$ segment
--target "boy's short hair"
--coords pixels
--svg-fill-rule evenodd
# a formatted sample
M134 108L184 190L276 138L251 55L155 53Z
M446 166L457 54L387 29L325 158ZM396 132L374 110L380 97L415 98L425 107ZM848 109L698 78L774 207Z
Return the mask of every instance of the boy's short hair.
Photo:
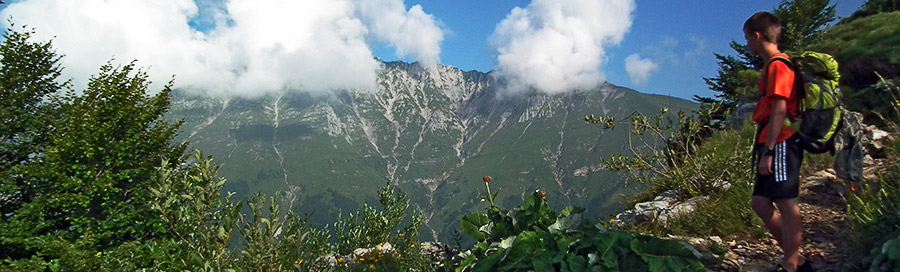
M747 19L743 27L743 31L747 34L758 32L760 32L767 41L777 44L782 33L781 25L779 19L774 15L768 12L758 12Z

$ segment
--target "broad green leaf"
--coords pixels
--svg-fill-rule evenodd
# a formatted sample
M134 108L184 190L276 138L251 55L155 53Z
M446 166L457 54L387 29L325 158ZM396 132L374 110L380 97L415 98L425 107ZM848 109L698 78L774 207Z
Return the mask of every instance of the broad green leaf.
M883 254L887 254L891 249L896 248L900 248L900 238L894 238L884 243L882 247L881 252Z
M470 237L476 240L481 240L485 239L485 235L481 232L479 230L482 226L486 225L489 221L486 215L482 214L470 214L461 219L461 227L466 234Z
M518 236L511 236L501 240L501 241L499 245L500 248L505 249L510 248L514 243L517 237Z
M700 261L686 245L673 241L665 240L650 236L645 236L641 235L632 240L630 247L637 254L649 265L649 271L704 271L704 267Z
M615 230L610 230L606 232L598 234L594 237L594 243L597 247L597 253L600 259L602 260L605 267L613 269L618 269L622 267L620 264L620 260L622 256L620 256L621 249L629 249L630 243L632 236L624 232Z
M559 213L558 217L562 218L568 216L572 214L580 214L585 212L585 208L574 206L567 206Z
M510 246L506 251L500 267L501 270L512 270L528 268L532 268L532 258L544 251L543 245L537 233L533 231L524 231L518 235L505 240L513 240L514 243L510 242Z
M547 228L551 233L562 232L568 232L572 230L580 224L583 220L582 214L578 213L567 216L561 217L554 223Z
M497 267L501 259L501 257L504 253L504 251L497 251L482 259L476 261L475 265L472 270L472 272L493 272L498 271Z
M597 264L600 260L597 254L595 253L589 253L588 256L588 264L591 265Z
M569 270L573 272L579 272L586 271L588 270L588 266L586 258L582 256L570 253L567 257L567 262L569 266Z

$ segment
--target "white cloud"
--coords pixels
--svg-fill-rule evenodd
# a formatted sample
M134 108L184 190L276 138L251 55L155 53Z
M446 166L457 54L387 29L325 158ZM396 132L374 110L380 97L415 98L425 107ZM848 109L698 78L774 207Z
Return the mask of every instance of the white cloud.
M606 60L605 48L618 44L630 28L632 21L631 14L635 7L633 0L535 0L525 8L516 7L497 26L490 39L491 45L497 49L498 55L495 70L500 77L507 79L511 91L523 90L532 87L548 93L558 93L578 88L591 88L602 82L603 76L598 70Z
M370 27L372 32L381 41L390 43L395 48L397 57L412 57L426 65L433 65L440 64L440 44L443 40L444 33L438 26L438 21L432 15L425 13L420 5L415 5L408 10L404 8L403 0L360 0L359 8L361 17Z
M651 75L659 69L659 65L653 61L649 59L642 59L636 54L630 54L625 60L626 71L628 74L632 83L636 85L641 85L646 83L649 79Z
M12 17L14 23L34 28L38 37L48 41L51 37L58 53L63 54L64 76L73 78L76 89L84 87L90 75L95 74L100 66L115 55L117 64L137 59L139 66L150 67L149 74L156 90L176 74L176 87L206 90L210 92L251 96L288 89L319 91L347 88L374 88L378 64L365 40L372 39L388 43L397 49L398 54L410 56L423 63L437 63L443 34L433 17L416 6L407 11L401 0L213 0L141 0L119 1L89 0L24 0L9 4L0 14L4 18ZM205 25L199 30L191 27L190 22Z

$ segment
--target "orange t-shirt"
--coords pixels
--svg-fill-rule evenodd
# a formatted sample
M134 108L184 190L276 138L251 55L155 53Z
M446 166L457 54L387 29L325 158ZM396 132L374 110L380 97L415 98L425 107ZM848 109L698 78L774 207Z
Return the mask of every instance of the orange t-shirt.
M799 97L798 93L794 91L794 71L785 63L781 61L772 61L777 55L785 58L789 57L783 53L779 53L770 58L758 83L758 87L760 91L764 95L758 102L752 116L754 122L758 124L768 122L772 111L772 101L776 96L786 99L787 109L787 113L791 116L798 116L799 110ZM786 126L783 126L776 142L783 142L792 136L796 132ZM762 129L756 142L761 143L765 143L769 125Z

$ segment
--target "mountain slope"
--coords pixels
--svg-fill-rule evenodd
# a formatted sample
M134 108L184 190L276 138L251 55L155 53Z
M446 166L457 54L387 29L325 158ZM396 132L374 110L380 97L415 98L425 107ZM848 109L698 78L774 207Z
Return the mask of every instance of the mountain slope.
M460 216L484 207L479 201L484 189L481 176L492 175L501 205L519 203L526 193L543 188L557 205L581 205L596 215L619 211L618 198L624 187L620 176L603 169L598 160L625 149L626 133L622 130L604 130L586 124L580 119L588 114L627 116L636 111L649 114L657 113L661 107L691 111L697 105L681 99L645 94L608 84L589 90L578 90L562 94L503 94L499 83L488 74L475 71L465 72L446 65L427 70L416 64L393 62L384 64L379 76L379 90L345 90L326 95L292 92L256 98L217 98L178 92L174 95L170 118L184 120L181 137L222 164L222 175L230 181L226 188L241 197L253 192L287 191L286 204L298 212L310 214L312 222L329 223L341 211L353 211L366 202L375 204L374 192L388 181L400 186L426 218L426 231L436 239L448 240L447 230L457 228Z

